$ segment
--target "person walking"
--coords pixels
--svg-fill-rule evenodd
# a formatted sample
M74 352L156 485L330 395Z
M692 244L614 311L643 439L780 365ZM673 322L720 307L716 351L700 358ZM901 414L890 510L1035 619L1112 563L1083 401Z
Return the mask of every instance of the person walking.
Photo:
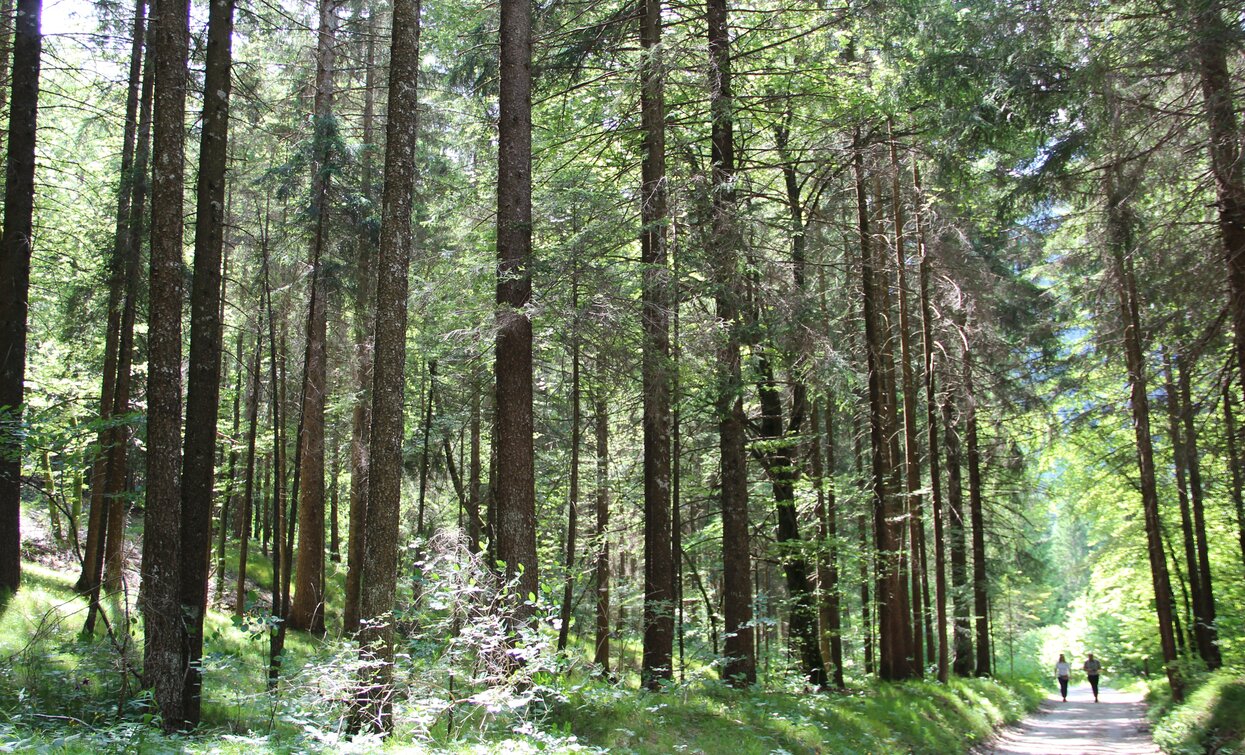
M1066 659L1064 654L1061 653L1055 667L1055 670L1060 689L1060 693L1063 701L1066 702L1071 668L1070 664Z
M1092 690L1095 702L1098 702L1099 688L1099 679L1102 667L1101 662L1095 659L1094 654L1088 654L1087 659L1082 668L1086 674Z

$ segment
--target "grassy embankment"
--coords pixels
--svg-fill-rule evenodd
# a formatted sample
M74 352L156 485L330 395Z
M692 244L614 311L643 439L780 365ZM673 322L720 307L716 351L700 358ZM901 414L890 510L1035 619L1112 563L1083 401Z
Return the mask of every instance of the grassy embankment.
M1219 755L1245 754L1245 671L1240 668L1224 668L1195 680L1195 687L1182 703L1173 707L1165 680L1153 682L1147 698L1150 705L1149 716L1156 743L1167 753L1182 755L1199 755L1210 752Z
M290 634L283 686L276 696L265 691L266 635L213 610L208 621L204 725L194 735L166 736L147 717L133 671L141 654L140 638L125 639L123 607L115 602L109 610L116 639L79 636L86 603L71 592L72 574L28 563L23 587L0 614L0 751L103 752L277 752L402 751L521 752L525 751L763 753L779 752L892 753L962 753L1004 722L1014 720L1036 705L1043 693L1030 683L959 679L946 687L927 682L880 686L857 680L851 692L819 695L773 688L738 692L713 681L707 668L663 694L644 693L625 685L612 685L573 662L564 673L538 673L529 692L494 697L453 695L429 673L400 674L409 692L397 705L398 734L383 746L375 740L350 742L342 736L354 651L343 643ZM256 574L269 567L262 558L255 561ZM410 666L425 662L416 652Z

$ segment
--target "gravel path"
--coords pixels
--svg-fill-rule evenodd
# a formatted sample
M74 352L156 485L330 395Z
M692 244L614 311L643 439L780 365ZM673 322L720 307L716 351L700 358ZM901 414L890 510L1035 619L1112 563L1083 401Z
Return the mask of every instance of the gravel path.
M1100 702L1095 703L1087 684L1083 683L1071 689L1066 703L1055 693L1042 704L1038 711L1017 724L1000 732L996 739L980 752L991 755L1045 755L1057 753L1064 755L1158 755L1161 751L1152 743L1145 720L1145 707L1140 694L1128 694L1105 688L1100 689Z

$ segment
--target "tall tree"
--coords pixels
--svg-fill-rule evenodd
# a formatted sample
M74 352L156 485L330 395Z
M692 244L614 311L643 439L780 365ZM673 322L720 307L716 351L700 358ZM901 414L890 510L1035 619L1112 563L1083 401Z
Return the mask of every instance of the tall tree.
M654 690L672 677L675 593L670 510L670 428L671 376L669 314L671 307L671 286L667 255L667 198L666 193L664 75L661 48L662 24L662 0L643 0L640 10L641 80L641 117L644 140L641 195L641 234L643 354L644 532L644 607L642 684Z
M1245 375L1245 174L1240 161L1242 135L1238 126L1232 79L1228 62L1229 40L1233 32L1224 19L1224 9L1221 0L1190 0L1188 10L1192 17L1197 70L1201 85L1209 138L1208 150L1216 189L1219 228L1228 271L1229 292L1235 335L1235 347L1238 373Z
M498 257L495 365L496 473L490 480L505 480L505 484L489 486L496 497L496 557L505 564L506 577L517 581L517 599L513 607L515 620L525 622L534 614L529 596L539 593L536 528L533 433L533 402L532 323L526 307L531 297L532 182L531 167L532 8L530 0L500 0L500 85L497 196L497 251Z
M185 675L180 589L181 471L181 395L183 268L182 253L185 119L189 36L189 0L158 0L152 18L152 51L155 75L153 137L153 161L148 330L147 439L148 444L142 568L142 611L145 623L144 682L153 689L155 703L166 728L180 727L184 719L183 694Z
M1197 613L1202 632L1206 635L1206 652L1203 657L1208 667L1213 670L1222 666L1222 658L1219 644L1215 602L1210 562L1205 513L1205 496L1203 487L1197 437L1197 426L1192 398L1191 359L1181 354L1177 359L1179 393L1180 419L1183 424L1183 449L1189 482L1196 553L1196 567L1201 593L1201 601Z
M610 563L609 524L609 416L606 391L599 385L593 396L595 433L596 479L595 504L596 532L595 536L597 549L595 569L595 625L594 662L605 674L610 672Z
M13 68L6 172L3 232L0 236L0 402L0 509L0 593L16 592L21 575L20 552L21 438L18 429L22 417L26 363L28 303L33 225L36 126L42 39L40 24L42 0L18 0L12 63Z
M359 600L365 539L363 531L366 522L371 416L371 398L374 314L375 266L372 232L368 230L360 234L357 244L359 252L356 268L353 332L355 344L355 388L357 395L351 416L351 472L347 561L343 615L343 632L349 636L358 630ZM374 125L375 55L376 21L374 12L368 15L365 61L364 102L362 118L363 144L361 171L362 192L369 205L374 201L373 155L375 151Z
M395 0L393 14L381 232L377 263L376 332L368 503L360 612L359 640L363 657L371 662L363 665L356 725L378 732L392 731L394 632L393 612L397 578L402 467L403 413L405 379L408 273L412 239L411 220L418 128L419 0Z
M1180 701L1184 695L1184 680L1178 664L1175 632L1173 625L1174 601L1164 553L1151 430L1145 361L1141 338L1140 308L1135 278L1131 270L1131 257L1136 251L1134 220L1129 201L1140 177L1134 174L1126 174L1119 161L1107 166L1104 186L1106 201L1106 253L1123 325L1123 335L1132 417L1136 440L1136 451L1150 567L1155 599L1155 607L1165 668L1173 698ZM1118 110L1111 106L1113 120L1118 118Z
M335 51L340 0L321 0L316 61L316 93L314 98L311 199L311 287L304 368L298 458L298 520L299 542L294 599L288 619L290 628L305 630L320 635L324 634L324 603L325 421L327 378L327 297L324 268L325 261L331 152L336 130L333 117Z
M104 423L111 417L113 409L122 314L125 302L126 262L130 249L130 209L134 187L133 161L138 128L138 111L142 77L142 64L146 23L146 0L137 0L133 27L122 148L121 173L118 190L116 223L112 256L109 266L109 283L103 367L101 378L99 419ZM98 448L92 464L90 480L90 506L82 572L75 586L78 592L88 592L102 576L96 568L97 551L102 545L107 522L103 514L108 504L105 499L111 445L117 441L116 429L105 426L97 435Z
M967 542L963 502L963 487L960 418L956 416L951 398L946 396L942 404L942 413L946 443L947 488L949 552L951 579L951 594L953 602L952 637L953 654L952 669L957 676L971 676L974 668L973 641L970 606L971 592L968 582Z
M208 578L221 361L221 274L225 224L225 177L228 160L229 104L231 81L234 0L211 0L204 90L212 94L204 100L197 186L194 268L191 295L190 353L186 405L186 426L182 473L180 555L180 611L183 629L183 718L187 727L198 725L201 711L203 628L208 592Z
M921 677L925 661L925 649L922 642L923 611L920 598L924 581L924 531L920 452L918 437L916 404L917 392L916 379L912 367L907 264L900 164L893 120L888 120L888 141L891 172L891 197L894 228L893 241L895 256L895 287L898 294L898 328L904 446L905 509L907 513L912 615L912 662L914 674Z
M931 265L925 232L924 201L919 166L913 161L913 182L917 197L916 219L917 241L919 248L919 290L922 330L923 382L926 405L926 425L935 554L935 606L934 629L937 639L937 680L944 684L948 681L949 651L946 629L947 625L946 606L947 599L943 505L935 366L934 315L930 289Z
M876 592L878 603L879 674L883 680L903 680L913 674L907 639L911 637L911 618L907 612L906 587L903 577L902 537L895 497L898 492L898 455L892 447L894 424L893 366L888 358L889 347L884 331L889 329L884 318L886 311L884 289L879 280L874 240L870 231L868 201L861 133L858 127L853 134L853 174L856 190L860 251L861 295L865 334L865 351L868 381L871 456L871 499L877 555Z
M977 676L989 676L991 672L991 651L989 631L988 581L986 565L983 488L977 416L977 397L973 374L973 355L967 329L961 331L964 381L965 422L966 430L966 452L969 476L969 492L971 537L973 560L972 588L974 612L975 646L975 672Z
M738 259L739 247L735 193L732 184L735 174L730 38L727 0L708 0L707 7L710 78L712 220L709 241L716 316L723 330L718 351L715 406L718 421L723 539L723 603L725 618L725 659L721 676L733 685L748 686L756 682L756 657L751 598L747 469L745 445L745 418L743 410Z

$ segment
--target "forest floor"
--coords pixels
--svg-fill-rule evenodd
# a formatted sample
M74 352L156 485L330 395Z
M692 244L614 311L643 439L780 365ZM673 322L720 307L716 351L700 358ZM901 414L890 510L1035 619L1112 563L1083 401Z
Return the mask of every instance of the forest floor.
M1046 755L1050 753L1075 753L1081 755L1157 755L1160 751L1151 738L1145 717L1145 705L1141 694L1121 692L1103 687L1100 691L1100 702L1095 703L1088 685L1071 689L1066 704L1054 693L1042 703L1038 711L1014 725L1005 729L982 751L983 755Z

